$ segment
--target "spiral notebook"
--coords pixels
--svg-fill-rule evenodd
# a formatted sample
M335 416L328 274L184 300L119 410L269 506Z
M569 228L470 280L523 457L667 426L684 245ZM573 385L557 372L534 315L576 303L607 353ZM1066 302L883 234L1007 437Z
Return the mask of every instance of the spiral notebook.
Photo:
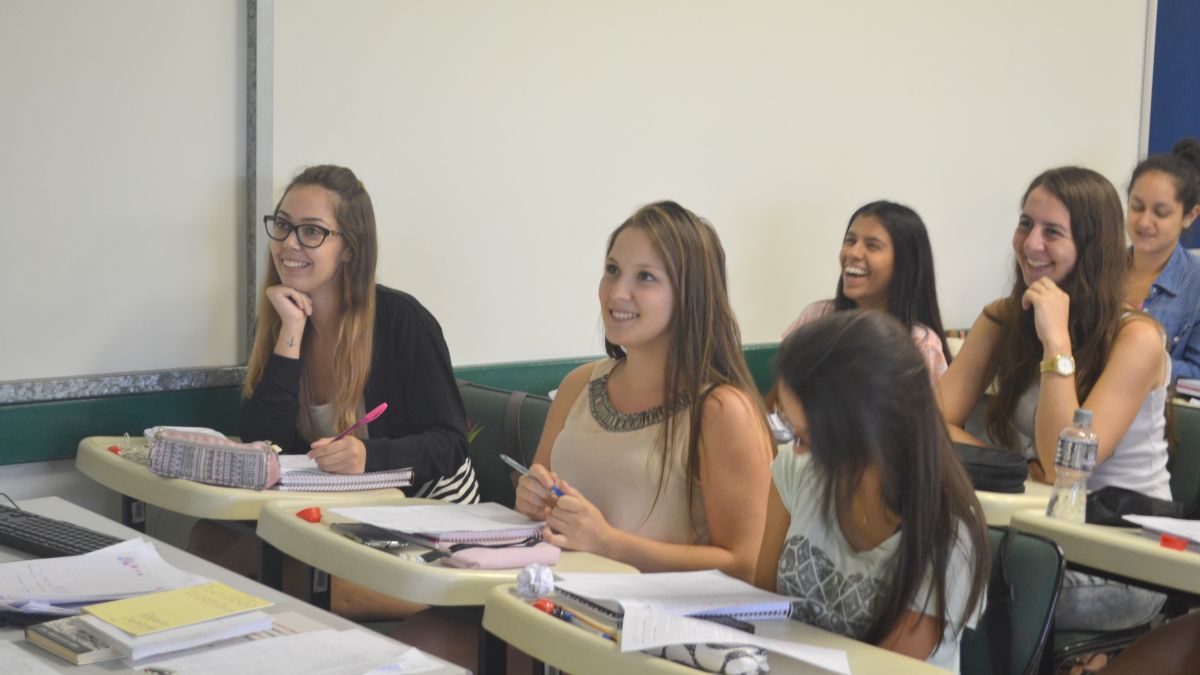
M495 543L520 540L540 536L544 523L532 520L521 514L500 504L486 502L477 504L454 504L415 506L347 507L334 509L333 513L364 523L428 539L432 544L475 543Z
M623 615L623 602L637 602L640 607L678 616L707 617L721 616L750 621L790 618L793 599L763 590L714 570L693 572L618 574L564 573L556 576L555 591L605 616L616 619Z
M325 472L317 467L316 461L304 455L280 455L279 459L280 467L280 476L277 489L283 491L301 491L310 492L333 491L353 491L407 487L412 484L413 469L409 468L354 474L338 474Z

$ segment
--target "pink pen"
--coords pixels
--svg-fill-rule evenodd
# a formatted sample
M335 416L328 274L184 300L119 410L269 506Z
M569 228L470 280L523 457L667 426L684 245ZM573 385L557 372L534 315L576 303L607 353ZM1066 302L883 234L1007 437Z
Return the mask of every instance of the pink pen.
M386 411L388 404L384 402L366 414L351 426L332 439L330 443L335 442L345 437L360 427L373 421Z

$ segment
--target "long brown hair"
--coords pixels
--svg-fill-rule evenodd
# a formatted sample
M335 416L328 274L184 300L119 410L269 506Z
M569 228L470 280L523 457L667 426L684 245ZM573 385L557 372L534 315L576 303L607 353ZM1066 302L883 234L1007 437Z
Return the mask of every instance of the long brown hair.
M643 206L611 233L606 252L610 253L619 234L627 228L638 228L649 236L656 253L662 258L673 292L672 318L669 327L671 343L666 363L662 409L670 413L690 403L688 440L683 456L687 479L686 497L691 504L694 484L699 480L699 451L704 400L718 386L727 384L741 390L754 402L765 439L767 435L764 410L743 355L739 328L728 298L725 256L719 237L711 224L673 201L663 201ZM674 447L678 421L673 413L665 416L660 438L660 472L655 504L664 490L670 460L680 449ZM625 358L624 349L605 339L606 353L615 359Z
M971 483L952 446L923 361L911 338L910 331L887 313L847 309L802 326L785 339L776 358L781 381L803 405L821 507L827 522L838 523L837 514L846 512L868 466L879 470L883 504L900 518L901 543L890 564L892 583L864 640L877 644L898 624L927 578L933 588L926 600L934 611L922 611L938 620L939 636L949 624L957 634L980 602L988 579L990 562L986 526ZM961 526L965 528L975 556L970 562L971 583L962 616L949 616L947 573Z
M377 257L376 221L370 197L362 183L350 169L331 164L306 168L292 180L276 205L276 214L287 192L298 186L322 187L330 193L339 232L349 257L341 264L337 279L342 311L336 335L332 367L336 374L332 401L336 428L346 428L353 424L360 412L371 362L375 314L375 269ZM266 288L282 283L279 274L268 253L267 270L258 300L258 316L255 339L248 363L242 395L248 399L260 380L266 363L273 351L283 322L266 297ZM302 437L315 441L309 411L312 404L310 366L304 363L301 374L299 427ZM302 344L310 344L312 322L307 322ZM365 438L365 426L357 433Z
M1121 321L1126 269L1124 214L1119 195L1113 185L1097 172L1082 167L1063 167L1046 171L1033 180L1022 198L1022 205L1034 189L1041 187L1060 201L1069 212L1071 232L1077 251L1076 263L1058 286L1070 297L1068 327L1076 368L1076 387L1081 401L1087 397L1103 370ZM987 427L990 437L1010 447L1016 438L1012 420L1018 400L1038 375L1043 351L1035 330L1033 310L1022 310L1021 299L1027 289L1018 261L1014 261L1014 281L1011 293L1001 304L996 315L987 315L1000 325L1001 332L989 366L990 373L995 375L998 390L987 408Z

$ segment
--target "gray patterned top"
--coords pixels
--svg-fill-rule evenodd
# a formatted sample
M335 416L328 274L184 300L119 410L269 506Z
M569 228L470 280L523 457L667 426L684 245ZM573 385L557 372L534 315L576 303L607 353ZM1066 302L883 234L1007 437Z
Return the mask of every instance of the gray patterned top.
M636 413L622 413L613 406L608 391L608 373L590 381L588 394L590 412L601 428L609 432L624 432L640 430L661 423L669 414L660 406ZM677 402L670 414L675 414L687 408L691 400L686 398Z

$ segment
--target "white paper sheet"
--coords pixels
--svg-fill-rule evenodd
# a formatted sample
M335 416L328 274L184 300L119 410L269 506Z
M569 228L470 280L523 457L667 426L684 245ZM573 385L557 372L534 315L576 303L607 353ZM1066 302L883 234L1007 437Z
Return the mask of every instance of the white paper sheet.
M140 672L172 672L178 675L226 675L230 673L254 673L258 675L294 675L299 672L314 675L359 675L397 661L413 648L362 629L350 629L345 631L327 630L315 631L250 642L241 642L225 647L137 664Z
M478 504L452 504L440 506L345 507L333 509L333 513L361 522L403 532L441 533L446 532L489 532L519 529L541 530L542 523L531 520L522 514L499 504L487 502Z
M58 671L45 664L36 656L27 652L11 642L0 642L0 675L57 675ZM46 653L47 658L59 658Z
M282 454L278 456L281 473L288 473L300 471L310 471L321 472L315 459L311 458L304 454Z
M0 564L0 604L17 609L31 600L58 606L125 597L201 583L209 580L172 567L161 558L153 545L141 539L132 539L85 555L17 561Z
M1195 542L1200 544L1200 521L1161 517L1134 515L1124 515L1124 519L1134 523L1146 529L1158 532L1163 532Z
M620 648L622 652L638 651L667 645L711 642L725 644L752 645L837 673L849 675L850 671L847 655L845 651L762 637L710 622L683 616L677 616L654 610L646 603L627 601L623 604L625 611L620 638Z

